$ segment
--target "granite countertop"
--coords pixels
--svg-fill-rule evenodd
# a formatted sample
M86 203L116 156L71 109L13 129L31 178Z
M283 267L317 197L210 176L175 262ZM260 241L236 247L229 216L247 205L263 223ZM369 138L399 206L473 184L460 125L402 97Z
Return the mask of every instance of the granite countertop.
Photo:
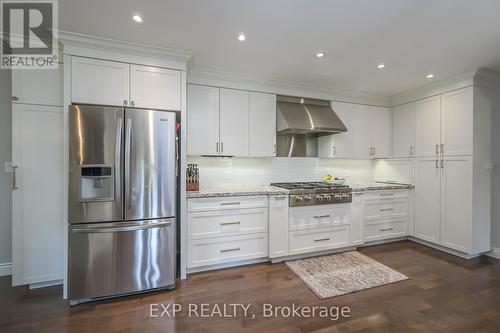
M386 190L409 189L413 189L415 186L411 184L400 183L390 182L375 182L371 183L358 183L348 184L353 190L353 192L367 191L380 190Z
M288 190L272 186L265 185L261 186L258 185L254 186L232 186L212 188L201 188L200 191L187 191L187 198L221 197L232 196L262 195L277 195L288 194L289 192Z

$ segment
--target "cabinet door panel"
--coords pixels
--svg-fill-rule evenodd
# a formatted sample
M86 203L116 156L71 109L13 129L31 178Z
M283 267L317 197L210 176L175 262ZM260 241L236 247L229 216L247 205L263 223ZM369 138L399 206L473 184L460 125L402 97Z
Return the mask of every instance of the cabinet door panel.
M129 101L129 64L117 62L78 57L71 57L71 100L75 103L80 103L123 106L125 101Z
M15 103L31 104L53 106L62 106L62 94L63 90L62 85L63 80L62 75L62 65L61 63L57 69L45 70L32 70L12 69L12 96L16 98Z
M255 157L263 157L276 156L276 95L264 93L250 92L250 125L249 140L250 144L249 151L250 156Z
M325 146L319 147L319 153L321 153L321 157L333 157L342 158L353 157L354 152L350 150L352 149L351 143L354 129L353 126L352 104L336 102L332 102L332 107L338 116L347 127L348 131L344 133L340 133L322 137L319 138L320 144Z
M415 102L415 155L419 157L432 156L437 155L436 150L436 144L439 148L440 141L441 105L441 97L437 96Z
M469 87L442 95L441 130L441 141L445 155L473 155L473 87Z
M414 127L413 129L414 121L413 117L414 115L413 109L414 107L414 103L404 104L405 105L398 106L393 109L393 157L412 157L414 148Z
M472 157L460 157L445 157L443 167L441 186L441 245L452 248L456 250L468 253L471 248L471 239L473 215L473 170Z
M415 237L434 243L439 244L440 234L440 183L441 171L439 161L434 158L417 158L415 164Z
M12 191L12 215L13 223L12 227L13 259L13 285L31 284L62 279L63 247L63 222L62 213L64 209L63 196L63 149L62 145L63 125L63 117L62 108L58 107L27 105L18 104L13 106L12 149L13 165L17 166L16 173L16 184L18 188Z
M280 257L288 255L288 237L289 213L288 196L269 196L269 257L271 258Z
M364 243L363 229L363 223L364 193L353 193L351 208L351 226L350 241L350 245L359 245Z
M248 156L249 152L249 91L220 88L220 154L227 156Z
M219 88L194 85L188 85L187 90L187 155L215 155L219 153Z
M386 158L391 157L392 153L392 137L391 114L391 110L387 108L379 107L370 107L371 127L370 134L371 132L371 145L374 149L374 158Z
M162 68L136 65L130 65L131 87L131 94L130 98L132 106L143 108L147 108L167 110L180 110L180 88L181 86L180 71Z

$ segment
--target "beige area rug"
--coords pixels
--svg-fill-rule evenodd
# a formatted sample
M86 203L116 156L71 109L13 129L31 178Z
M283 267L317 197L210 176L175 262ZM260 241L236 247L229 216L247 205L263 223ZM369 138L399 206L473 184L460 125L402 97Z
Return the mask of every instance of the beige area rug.
M356 251L352 251L343 253L291 261L285 263L319 298L323 299L355 292L362 290L385 285L409 279L408 277Z

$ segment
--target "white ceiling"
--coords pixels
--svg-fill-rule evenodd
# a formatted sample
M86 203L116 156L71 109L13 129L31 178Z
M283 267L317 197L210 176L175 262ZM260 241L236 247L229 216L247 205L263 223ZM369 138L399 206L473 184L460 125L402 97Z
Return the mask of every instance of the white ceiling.
M140 43L186 50L195 52L192 67L267 78L320 85L356 92L389 96L422 86L429 82L425 75L431 72L436 74L436 79L452 76L477 67L484 67L500 71L500 0L258 0L84 0L60 0L60 29L68 31ZM140 12L144 19L144 24L136 24L131 19L133 10ZM236 40L239 32L244 32L248 39L243 43ZM315 58L316 51L324 51L327 55L321 59ZM382 62L388 64L383 71L375 67Z

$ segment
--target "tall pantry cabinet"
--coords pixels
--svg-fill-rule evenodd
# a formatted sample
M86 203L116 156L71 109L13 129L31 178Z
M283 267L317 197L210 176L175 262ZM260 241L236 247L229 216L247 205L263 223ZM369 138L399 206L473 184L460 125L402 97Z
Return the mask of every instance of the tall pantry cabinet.
M470 256L485 252L490 250L491 199L491 173L492 169L491 142L491 116L494 109L495 97L490 89L475 86L471 86L415 102L414 108L415 136L415 237L423 240L455 250Z

